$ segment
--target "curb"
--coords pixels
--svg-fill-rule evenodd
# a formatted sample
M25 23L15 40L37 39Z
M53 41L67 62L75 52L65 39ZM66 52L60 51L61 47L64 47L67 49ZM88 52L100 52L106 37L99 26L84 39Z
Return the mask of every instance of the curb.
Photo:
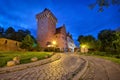
M47 59L45 59L38 61L30 63L18 65L12 67L8 67L0 68L0 74L5 73L7 73L21 70L28 68L39 66L49 63L59 60L61 57L61 55L60 54L56 54L51 57Z
M73 80L79 80L84 74L88 68L88 61L83 58L80 59L83 59L85 61L85 65L83 69L76 74L72 79Z

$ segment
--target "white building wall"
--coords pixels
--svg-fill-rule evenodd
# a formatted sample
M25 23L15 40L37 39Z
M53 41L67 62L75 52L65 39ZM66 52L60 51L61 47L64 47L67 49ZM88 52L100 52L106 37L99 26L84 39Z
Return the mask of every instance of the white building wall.
M74 48L76 47L73 40L68 36L67 35L67 39L68 49L71 51L69 52L74 52Z

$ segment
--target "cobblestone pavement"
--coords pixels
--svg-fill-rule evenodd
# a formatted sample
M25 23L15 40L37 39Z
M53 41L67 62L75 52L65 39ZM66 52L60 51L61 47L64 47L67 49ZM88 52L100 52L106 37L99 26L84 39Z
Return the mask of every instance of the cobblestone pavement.
M114 63L108 60L105 60L103 59L90 56L80 56L83 58L87 60L88 60L89 65L88 68L85 73L81 78L80 80L120 80L120 65Z
M4 73L0 74L0 80L66 80L72 78L75 73L74 73L81 65L81 64L85 62L85 61L78 56L79 55L71 54L61 54L61 58L60 59L50 63L39 66L33 67L18 71L8 73Z

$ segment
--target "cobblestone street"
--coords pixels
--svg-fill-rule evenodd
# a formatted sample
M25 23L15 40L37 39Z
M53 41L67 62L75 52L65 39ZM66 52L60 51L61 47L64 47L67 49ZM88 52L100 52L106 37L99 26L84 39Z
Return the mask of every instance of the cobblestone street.
M81 56L76 54L66 53L57 53L57 54L50 58L42 61L42 60L32 63L31 63L24 65L17 65L19 66L18 68L17 66L15 67L8 67L4 69L0 68L0 80L120 80L120 65L119 65L108 60L103 59L91 56ZM21 67L25 67L26 65L28 68L19 68L20 66ZM43 62L46 63L41 65L38 63L43 63ZM32 66L30 67L28 67L28 66ZM10 69L12 70L7 70Z
M77 71L75 70L79 68L80 64L84 63L85 62L81 59L80 58L78 55L72 54L61 54L61 58L60 59L50 63L39 66L34 67L25 69L23 70L13 72L0 74L0 79L3 80L64 80L71 79L75 73L73 72Z
M81 78L81 80L120 80L120 65L119 65L108 60L106 60L104 59L91 56L80 56L83 58L87 60L89 64L87 69L84 74Z

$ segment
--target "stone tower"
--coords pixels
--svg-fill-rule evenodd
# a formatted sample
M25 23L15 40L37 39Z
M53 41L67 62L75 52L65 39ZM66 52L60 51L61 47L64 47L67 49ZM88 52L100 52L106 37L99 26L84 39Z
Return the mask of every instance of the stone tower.
M54 35L56 32L56 27L57 19L49 9L44 9L44 11L36 15L37 23L38 28L37 29L37 41L40 45L42 47L47 47L47 43L52 41L54 37Z

